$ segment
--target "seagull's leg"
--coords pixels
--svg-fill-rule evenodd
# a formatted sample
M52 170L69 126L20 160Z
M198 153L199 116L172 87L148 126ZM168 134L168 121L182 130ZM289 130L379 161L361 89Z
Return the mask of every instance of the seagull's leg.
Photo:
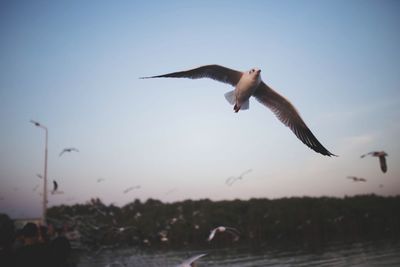
M236 113L240 110L240 106L239 106L236 104L235 103L233 110L234 108L235 113Z

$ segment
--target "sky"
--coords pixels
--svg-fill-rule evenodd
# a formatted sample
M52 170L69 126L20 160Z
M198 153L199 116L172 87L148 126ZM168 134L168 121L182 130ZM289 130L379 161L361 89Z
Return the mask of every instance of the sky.
M55 179L64 194L49 194L49 205L84 203L93 197L98 197L105 203L121 206L134 200L158 199L167 202L205 198L217 200L303 196L328 196L339 197L373 193L385 196L400 195L400 109L400 1L392 1L167 1L0 1L0 213L6 213L15 218L41 216L43 181L36 176L44 173L44 130L28 122L34 119L48 128L48 175L49 191ZM138 79L144 77L189 69L208 64L217 64L242 71L260 67L263 81L290 100L319 141L338 158L322 156L307 147L265 107L252 98L249 110L236 113L223 96L233 87L210 79ZM367 157L361 160L360 155L375 150L387 151L388 173L381 173L377 158ZM250 169L247 174L230 186L224 183L228 177L237 176ZM346 176L365 177L367 183L353 183ZM76 147L79 151L58 155L65 147ZM129 186L135 188L124 193Z

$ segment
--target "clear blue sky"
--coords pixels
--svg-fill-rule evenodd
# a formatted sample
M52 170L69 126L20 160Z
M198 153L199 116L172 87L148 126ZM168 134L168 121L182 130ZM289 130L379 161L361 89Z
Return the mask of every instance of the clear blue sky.
M59 1L6 1L0 1L0 211L15 217L40 216L41 182L35 175L43 172L44 152L44 132L28 122L33 118L49 128L49 181L56 179L65 195L49 195L49 205L81 203L98 196L106 203L124 204L135 199L157 198L166 201L206 198L214 200L259 197L274 198L296 196L339 196L370 193L385 195L400 195L400 115L400 1ZM253 99L248 110L235 114L222 95L232 87L212 80L166 79L142 80L137 78L198 67L205 64L218 64L239 70L247 70L253 67L262 68L262 79L294 104L314 134L327 149L340 157L330 158L316 153L301 143L290 130L278 121L272 112ZM388 154L388 172L383 175L375 157L360 159L360 155L373 150L385 150ZM249 169L254 170L230 187L224 184L226 179ZM368 183L353 183L345 178L349 175L367 178ZM58 156L62 149L70 146L79 148L80 153L68 153ZM124 194L123 190L136 184L142 187ZM97 183L98 178L104 178L105 182Z

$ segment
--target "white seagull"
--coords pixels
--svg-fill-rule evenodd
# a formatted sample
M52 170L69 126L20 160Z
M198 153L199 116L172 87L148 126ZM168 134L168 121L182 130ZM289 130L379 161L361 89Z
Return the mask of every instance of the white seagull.
M238 230L232 227L220 226L217 227L211 230L210 234L207 240L207 241L211 241L214 237L217 232L227 232L234 236L234 241L236 241L240 238L239 237L240 234Z
M206 255L207 254L201 254L194 256L184 261L180 264L175 267L190 267L194 266L194 262L198 259Z
M140 79L157 78L189 78L194 79L205 78L209 78L232 85L235 89L225 94L225 97L230 104L234 106L234 111L244 110L249 109L249 98L253 96L272 111L282 123L289 127L296 136L306 145L318 153L328 156L336 156L327 150L317 139L305 123L296 109L287 99L272 89L261 80L260 69L254 68L246 72L242 72L218 65L206 65L191 70L175 72L161 75L146 77Z
M368 155L374 156L375 157L379 157L380 165L381 169L383 173L386 173L387 169L386 159L385 157L389 155L384 151L375 151L359 156L362 158L363 158Z
M71 151L79 152L79 150L75 148L71 147L72 148L65 148L60 152L59 157L60 157L64 154L62 153L69 152L73 152Z

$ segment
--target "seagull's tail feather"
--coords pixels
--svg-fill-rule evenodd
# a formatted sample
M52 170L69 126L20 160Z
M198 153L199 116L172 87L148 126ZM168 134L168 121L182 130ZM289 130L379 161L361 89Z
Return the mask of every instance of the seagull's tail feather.
M249 108L249 100L245 100L247 101L243 102L241 106L240 105L240 110L248 110Z
M228 102L232 105L234 105L236 103L234 91L233 89L232 91L230 91L224 94L225 97Z

